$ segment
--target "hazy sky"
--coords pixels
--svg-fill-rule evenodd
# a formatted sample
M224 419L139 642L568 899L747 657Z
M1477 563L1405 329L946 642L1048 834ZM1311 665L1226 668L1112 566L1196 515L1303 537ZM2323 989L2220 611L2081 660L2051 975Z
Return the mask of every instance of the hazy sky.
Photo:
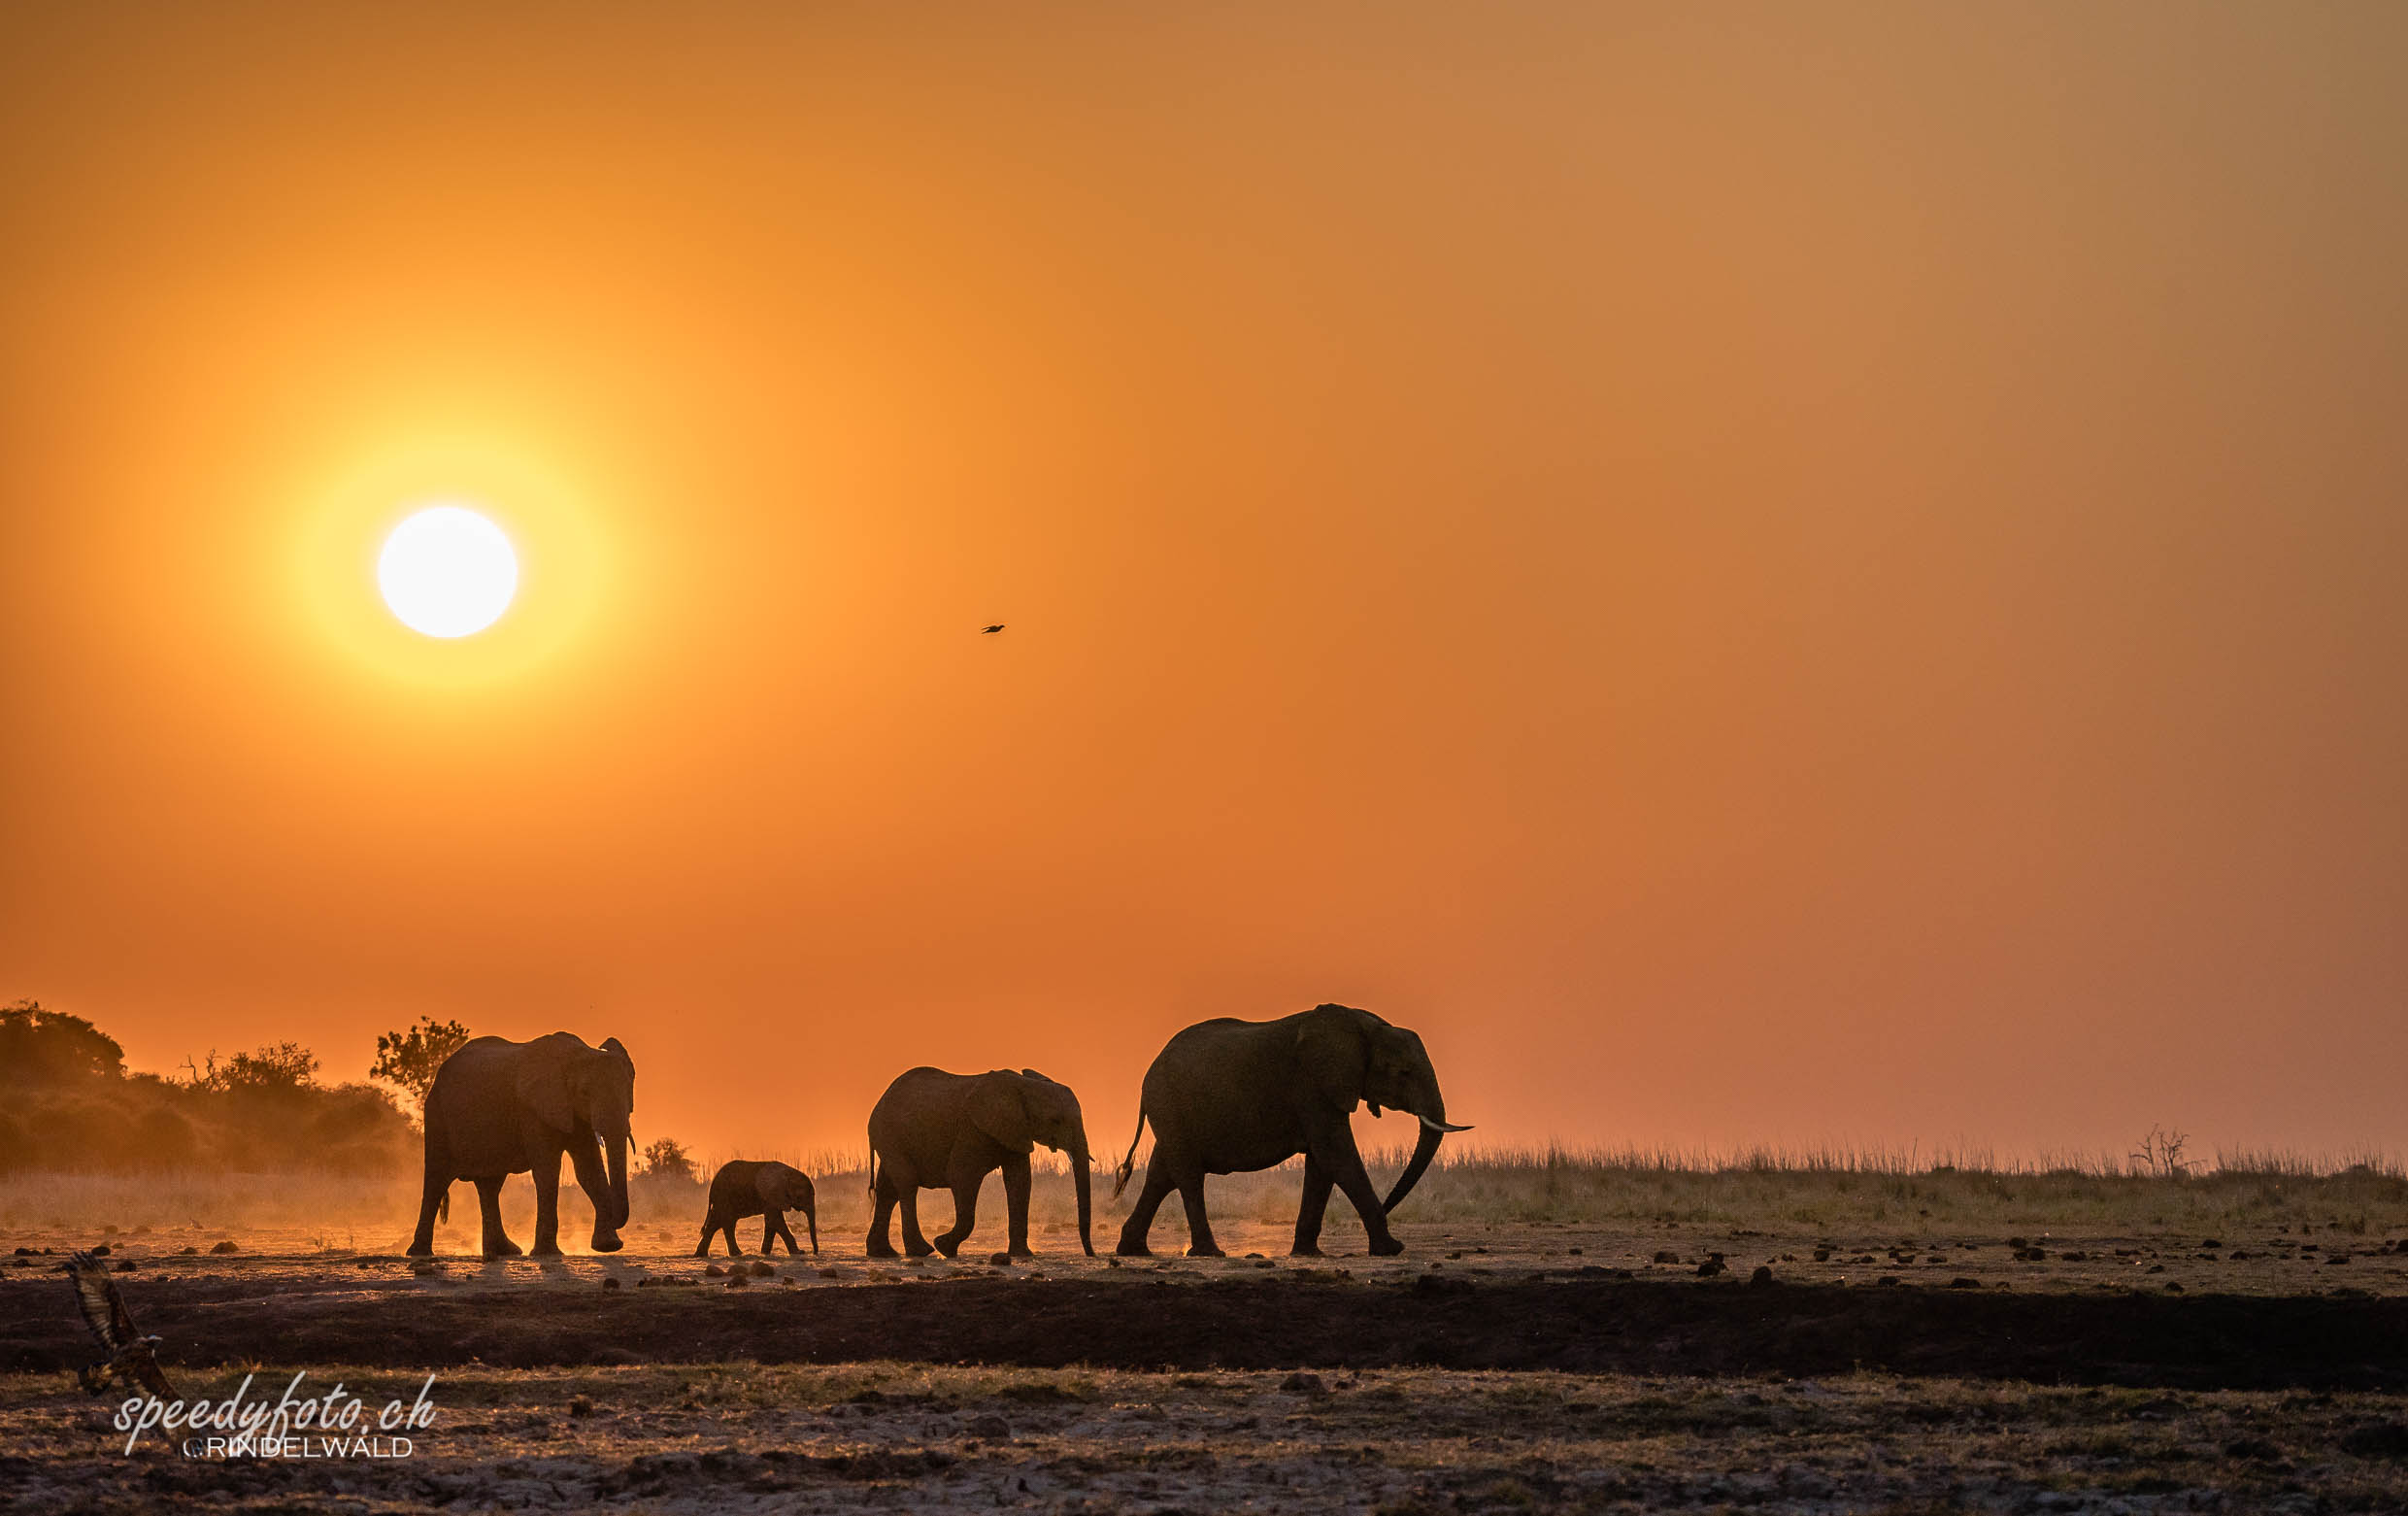
M1492 1140L2124 1148L2155 1121L2213 1143L2402 1147L2408 1045L2408 9L2395 5L1595 5L1240 7L8 6L0 27L0 990L94 1019L145 1068L292 1037L358 1078L378 1031L427 1012L498 1033L620 1035L639 1061L638 1129L723 1153L853 1143L886 1079L910 1064L1038 1066L1080 1090L1098 1149L1125 1144L1146 1061L1186 1022L1349 1001L1423 1032L1455 1118ZM493 631L438 644L385 614L369 571L383 531L431 499L476 502L519 543L522 595Z

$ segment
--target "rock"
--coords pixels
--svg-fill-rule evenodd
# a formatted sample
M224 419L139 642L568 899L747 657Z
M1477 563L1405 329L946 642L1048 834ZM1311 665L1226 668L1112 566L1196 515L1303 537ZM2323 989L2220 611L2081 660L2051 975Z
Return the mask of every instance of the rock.
M2224 1244L2218 1238L2205 1238L2198 1245L2203 1249L2221 1249Z
M1658 1264L1679 1264L1682 1261L1678 1254L1670 1250L1659 1250L1655 1254L1653 1262ZM1452 1255L1452 1257L1459 1257L1459 1255Z
M746 1272L739 1270L729 1274L726 1280L726 1288L733 1289L747 1288L751 1282L751 1276Z
M1012 1265L1013 1260L1009 1252L997 1252L989 1256L987 1261L990 1265L1000 1267L1007 1267Z
M1695 1272L1700 1277L1712 1277L1722 1274L1726 1268L1719 1255L1707 1259L1696 1266Z
M1280 1389L1287 1392L1317 1396L1327 1394L1327 1386L1320 1375L1298 1370L1288 1375L1281 1382Z
M569 1413L572 1418L579 1419L590 1417L594 1410L593 1403L589 1398L584 1395L577 1395L571 1399Z
M621 1282L618 1277L605 1275L600 1281L600 1288L605 1291L616 1291L621 1289Z
M1956 1276L1950 1281L1948 1288L1956 1290L1980 1289L1980 1280L1967 1276Z
M1898 1276L1892 1275L1881 1275L1875 1281L1877 1287L1897 1287L1901 1282Z
M1567 1252L1569 1256L1584 1256L1584 1248L1578 1246L1568 1247Z
M96 1246L89 1250L95 1257L105 1257L111 1254L113 1248L108 1244L104 1243ZM109 1234L114 1234L117 1229L110 1227L105 1230Z
M1010 1425L1001 1417L992 1413L972 1418L964 1427L965 1434L972 1437L989 1440L1009 1440L1011 1433Z
M708 1264L705 1271L705 1277L719 1278L727 1276L727 1269L716 1263Z
M136 1265L135 1260L120 1260L114 1264L114 1271L121 1273L135 1271Z
M777 1275L777 1268L766 1261L755 1261L751 1265L750 1272L754 1277L771 1277Z
M836 1279L842 1277L842 1272L838 1267L829 1266L820 1268L817 1271L819 1277L825 1279Z
M1776 1282L1773 1271L1769 1265L1758 1265L1753 1272L1749 1280L1750 1287L1756 1288L1772 1286Z
M229 1239L220 1241L212 1246L209 1251L213 1255L231 1255L239 1253L240 1249L236 1243Z
M1813 1251L1813 1260L1819 1263L1829 1262L1833 1250L1827 1247L1819 1247Z

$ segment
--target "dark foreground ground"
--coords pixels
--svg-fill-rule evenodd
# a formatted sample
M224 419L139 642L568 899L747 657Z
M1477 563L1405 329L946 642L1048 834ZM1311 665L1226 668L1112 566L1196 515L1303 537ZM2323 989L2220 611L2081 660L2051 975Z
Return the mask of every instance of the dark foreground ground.
M818 1264L787 1262L737 1288L694 1265L634 1275L589 1261L416 1272L402 1260L367 1260L307 1275L228 1272L182 1279L117 1275L145 1331L164 1337L172 1361L197 1369L255 1363L348 1364L379 1368L641 1364L681 1362L832 1363L884 1360L963 1364L1157 1370L1418 1367L1642 1374L1818 1376L1857 1371L2162 1388L2408 1391L2408 1297L2363 1296L2047 1295L1945 1285L1847 1286L1583 1276L1478 1280L1432 1270L1363 1277L1344 1265L1166 1271L1124 1269L1062 1279L1004 1268L949 1269L947 1277L826 1289ZM15 1270L0 1297L0 1371L60 1372L91 1357L58 1274Z
M2364 1283L2288 1292L2222 1293L2195 1244L2122 1256L2091 1243L2035 1263L1994 1247L1892 1244L1842 1275L1827 1262L1765 1251L1772 1281L1755 1285L1747 1257L1701 1276L1714 1253L1693 1243L1672 1263L1502 1233L1404 1259L1091 1261L1052 1251L1036 1265L782 1258L763 1275L661 1250L550 1262L182 1251L142 1238L112 1256L136 1266L115 1278L188 1396L222 1397L251 1371L254 1399L305 1369L318 1395L341 1379L373 1409L435 1377L433 1423L413 1432L408 1457L211 1461L153 1432L134 1451L68 1372L91 1357L52 1255L0 1259L0 1502L13 1510L2408 1510L2408 1297L2362 1288L2391 1280L2391 1245L2354 1261ZM2190 1267L2193 1284L2169 1294L2159 1256Z

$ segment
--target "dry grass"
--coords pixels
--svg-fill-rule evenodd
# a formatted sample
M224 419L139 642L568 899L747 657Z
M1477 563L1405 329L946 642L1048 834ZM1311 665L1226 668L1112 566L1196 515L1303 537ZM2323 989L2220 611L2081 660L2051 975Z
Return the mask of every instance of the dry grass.
M1442 1154L1398 1218L1414 1224L1692 1225L1881 1230L1898 1229L2136 1234L2151 1230L2199 1231L2306 1225L2362 1235L2408 1230L2408 1176L2387 1159L2323 1162L2292 1155L2236 1155L2189 1177L2142 1176L2104 1165L1910 1165L1903 1155L1844 1151L1714 1155L1647 1151L1466 1149ZM334 1248L385 1251L415 1224L418 1185L411 1175L32 1175L0 1178L0 1231L277 1231ZM1216 1218L1269 1224L1293 1221L1300 1176L1293 1162L1276 1170L1211 1178L1207 1190ZM857 1153L829 1153L813 1168L823 1242L856 1237L868 1222L867 1176ZM685 1237L700 1225L702 1188L638 1180L632 1187L632 1228ZM1076 1218L1071 1183L1060 1165L1039 1165L1031 1217L1039 1226L1065 1227ZM1108 1247L1132 1196L1112 1201L1108 1175L1098 1173L1094 1198L1097 1244ZM529 1229L533 1189L522 1175L506 1189L505 1218L517 1232ZM464 1242L475 1223L474 1191L455 1185L449 1236ZM563 1185L563 1230L587 1227L591 1215L574 1185ZM1401 1151L1372 1154L1374 1182L1385 1188L1403 1164ZM935 1192L922 1196L923 1223L950 1217L950 1199ZM982 1217L1001 1219L1000 1183L990 1182L982 1197ZM1157 1245L1179 1230L1176 1202L1156 1226ZM1354 1225L1343 1199L1329 1213L1338 1233Z

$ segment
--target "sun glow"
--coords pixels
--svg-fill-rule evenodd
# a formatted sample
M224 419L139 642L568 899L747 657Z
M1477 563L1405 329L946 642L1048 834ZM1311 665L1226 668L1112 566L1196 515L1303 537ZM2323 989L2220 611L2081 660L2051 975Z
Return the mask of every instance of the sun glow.
M446 505L420 510L404 521L388 535L378 560L377 579L384 599L396 617L411 628L431 637L458 639L490 626L510 605L518 581L518 556L506 535L488 519L459 506Z

